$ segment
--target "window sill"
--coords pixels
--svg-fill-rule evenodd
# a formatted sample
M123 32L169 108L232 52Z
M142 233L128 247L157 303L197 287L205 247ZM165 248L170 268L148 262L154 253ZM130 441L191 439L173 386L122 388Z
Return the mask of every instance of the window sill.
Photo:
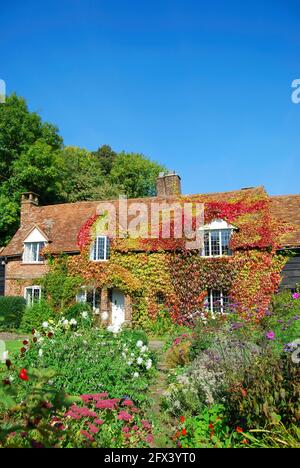
M109 260L108 259L100 260L94 260L90 259L91 262L95 263L99 263L108 262Z
M25 265L43 265L46 263L44 262L24 262L23 260L22 264Z

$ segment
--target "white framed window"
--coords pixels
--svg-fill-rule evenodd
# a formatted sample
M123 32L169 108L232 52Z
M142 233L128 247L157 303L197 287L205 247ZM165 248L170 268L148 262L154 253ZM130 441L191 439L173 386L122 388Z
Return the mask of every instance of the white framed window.
M43 259L41 255L41 250L45 247L46 243L44 242L24 242L23 263L44 263Z
M83 303L87 303L91 305L94 311L100 310L101 298L101 289L99 288L88 289L84 287L82 287L76 296L76 302Z
M110 255L110 241L108 237L106 236L97 236L94 242L91 247L90 255L90 259L93 261L106 261L109 259Z
M227 313L229 305L229 295L223 291L221 290L214 290L212 289L208 291L208 295L205 302L207 311L211 313L212 314L223 314Z
M27 306L31 306L36 302L40 302L41 298L41 287L39 286L29 286L31 287L26 287L24 291L24 297L26 301Z
M232 251L230 249L230 241L233 233L234 227L230 225L228 225L226 221L222 220L214 220L211 224L204 226L203 230L204 232L204 240L203 249L201 253L203 257L219 257L232 255Z

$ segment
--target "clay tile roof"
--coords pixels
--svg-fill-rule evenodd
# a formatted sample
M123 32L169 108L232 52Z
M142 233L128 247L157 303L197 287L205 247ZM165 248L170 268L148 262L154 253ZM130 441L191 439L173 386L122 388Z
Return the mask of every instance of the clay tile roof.
M27 225L20 227L10 242L1 253L1 256L20 256L23 251L23 243L26 238L34 227L38 227L46 235L49 240L49 250L51 253L70 252L78 252L77 237L81 228L87 220L97 212L97 208L101 203L105 203L108 201L87 201L83 202L44 206L34 206L30 214ZM300 196L282 197L273 197L273 208L278 216L283 212L283 219L288 222L298 220L298 232L297 237L294 233L289 240L290 245L300 244L300 212L299 207L300 197ZM254 197L266 194L263 187L257 187L236 191L204 194L200 195L182 196L182 201L187 197L191 200L194 198L202 202L217 201L223 200L227 201L249 197L249 194ZM150 204L155 201L161 201L165 200L170 202L178 201L178 197L148 198L132 199L128 200L128 204L140 202ZM118 200L107 200L112 203L117 207ZM289 202L292 206L289 212ZM291 201L287 200L291 197Z
M300 195L287 195L283 196L271 196L271 210L274 216L275 216L280 220L293 226L294 227L294 231L287 234L283 237L282 241L285 247L300 247Z

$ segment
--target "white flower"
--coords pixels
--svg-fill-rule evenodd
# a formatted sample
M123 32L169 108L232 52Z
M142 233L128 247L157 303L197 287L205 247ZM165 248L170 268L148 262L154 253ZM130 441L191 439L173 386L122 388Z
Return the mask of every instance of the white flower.
M138 365L141 365L143 363L143 359L140 357L136 359L138 360L137 361Z
M70 324L76 326L77 325L77 321L73 318L70 320Z
M49 324L46 320L44 323L43 321L42 327L44 328L48 328L49 326Z
M38 353L40 358L41 357L43 356L43 350L41 349L40 348Z
M140 339L139 341L137 341L136 345L138 348L142 348L143 347L143 343Z
M139 373L137 372L136 371L133 375L134 378L138 378L139 377Z
M134 353L131 353L130 356L133 357L134 357Z
M66 326L70 323L69 322L66 318L63 322L63 325Z
M127 363L130 367L132 365L132 361L128 361Z
M141 352L144 353L148 350L148 348L145 344L143 347L142 345Z
M150 359L149 358L146 362L146 369L149 370L152 366L152 360Z
M126 358L126 353L124 352L122 352L122 357L125 358Z
M89 315L87 311L83 311L85 312L82 312L81 316L82 314L82 318L87 319Z

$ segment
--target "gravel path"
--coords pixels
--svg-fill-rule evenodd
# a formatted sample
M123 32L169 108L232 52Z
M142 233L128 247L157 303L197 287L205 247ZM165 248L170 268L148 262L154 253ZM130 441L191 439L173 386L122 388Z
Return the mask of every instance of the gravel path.
M20 340L28 338L26 335L20 335L16 333L6 332L0 332L0 340L7 341L15 340L20 339Z

